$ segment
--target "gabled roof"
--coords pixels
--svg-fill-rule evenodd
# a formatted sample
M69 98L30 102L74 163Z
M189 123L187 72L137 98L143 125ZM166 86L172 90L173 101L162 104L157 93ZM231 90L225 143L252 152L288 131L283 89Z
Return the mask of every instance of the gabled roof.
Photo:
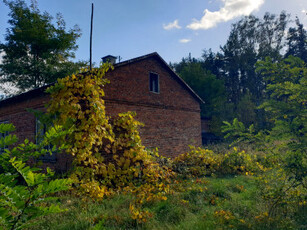
M138 57L121 62L114 65L115 68L118 67L130 64L136 62L141 61L148 58L155 58L166 68L179 84L181 84L194 98L201 103L205 103L193 90L181 77L174 72L174 71L165 61L157 52L154 52L152 53Z
M13 103L24 100L27 98L35 97L40 96L44 94L45 94L45 90L50 86L55 84L53 83L34 89L30 90L26 92L18 94L0 101L0 107L5 105Z
M148 58L154 58L157 60L167 69L177 82L185 88L199 103L205 103L188 85L184 80L175 73L172 69L162 58L157 52L154 52L149 54L138 57L114 64L114 68L118 68L126 65L141 61ZM34 97L39 96L45 94L45 90L50 86L54 85L54 83L53 83L22 93L0 101L0 107L8 104L23 100L26 98Z

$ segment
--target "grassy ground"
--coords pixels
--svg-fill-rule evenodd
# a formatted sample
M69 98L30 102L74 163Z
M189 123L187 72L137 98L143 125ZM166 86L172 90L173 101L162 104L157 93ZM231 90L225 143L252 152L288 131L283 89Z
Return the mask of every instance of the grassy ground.
M160 201L144 204L143 209L152 213L152 217L145 223L141 224L131 218L129 208L130 204L133 200L132 196L119 194L111 198L107 198L101 202L83 201L78 198L66 196L61 196L62 207L69 209L66 212L46 217L37 221L37 225L30 228L32 230L41 229L74 230L91 229L100 222L100 227L96 226L96 229L191 229L195 230L200 229L246 229L250 228L257 229L267 229L267 225L262 220L261 212L265 209L260 195L256 180L251 176L236 176L238 177L218 178L193 179L182 181L178 184L174 185L175 191L166 201Z

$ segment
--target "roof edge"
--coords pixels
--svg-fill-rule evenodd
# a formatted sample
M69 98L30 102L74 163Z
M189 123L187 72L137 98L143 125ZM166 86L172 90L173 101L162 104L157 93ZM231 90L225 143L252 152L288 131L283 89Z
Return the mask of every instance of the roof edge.
M157 52L152 52L154 53L151 53L141 56L118 63L114 65L115 68L118 67L122 66L135 62L143 60L147 58L153 57L157 57L170 71L176 78L194 97L196 99L201 103L205 103L205 102L182 78L169 66L166 62Z
M145 55L134 58L118 63L114 64L114 68L120 67L126 65L152 57L154 57L158 58L175 77L191 94L195 99L201 103L205 103L205 101L197 95L193 89L176 73L174 71L166 62L157 52L153 52ZM45 90L50 86L54 85L56 83L51 83L44 86L24 92L20 94L16 95L13 96L0 101L0 106L2 106L12 102L17 101L27 96L32 95L38 95L42 93L45 93Z
M16 101L21 100L32 95L33 96L38 96L45 93L45 90L50 86L54 84L55 83L50 83L52 84L49 84L42 86L38 88L32 89L26 92L21 93L4 99L0 101L0 107Z

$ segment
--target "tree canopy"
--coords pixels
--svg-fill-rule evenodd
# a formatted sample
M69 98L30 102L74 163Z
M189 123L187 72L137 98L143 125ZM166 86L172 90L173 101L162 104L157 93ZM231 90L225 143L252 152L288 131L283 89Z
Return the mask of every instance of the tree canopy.
M265 113L264 108L259 107L269 95L266 87L269 83L260 72L256 72L256 63L270 57L273 62L278 62L291 55L300 58L306 62L307 54L307 33L303 25L297 17L293 24L290 17L286 12L282 12L278 15L267 13L261 18L252 15L241 18L239 21L233 24L228 38L225 44L221 46L219 51L215 53L210 49L203 52L202 59L196 59L191 57L183 59L180 63L172 64L175 70L205 101L209 103L202 107L202 115L212 119L213 124L215 122L213 118L215 116L220 120L232 121L236 117L246 125L254 124L257 130L267 128L272 125L269 113ZM212 78L213 74L215 82L219 81L223 84L214 84L215 88L210 86L208 79ZM220 92L224 92L224 98L220 98ZM205 78L199 78L200 74L206 76ZM216 114L217 108L221 108L220 112ZM215 128L212 132L217 132Z
M3 62L0 66L0 83L9 83L18 88L21 92L53 82L58 78L64 77L79 69L81 62L77 63L72 62L70 59L75 57L74 52L78 47L76 43L77 38L81 36L80 30L77 25L72 29L66 30L65 22L61 14L56 14L56 25L53 24L53 17L46 12L40 12L35 1L29 6L22 0L18 0L14 1L4 0L5 5L9 6L10 12L10 18L8 22L10 26L7 30L5 37L5 43L0 43L0 50L3 54Z
M211 127L217 132L219 132L222 120L223 106L226 102L226 97L224 84L223 80L219 80L211 71L206 69L202 61L194 58L189 57L182 59L181 63L176 64L173 66L178 74L183 78L186 82L205 102L205 103L201 105L201 114L203 118L215 119L216 124Z

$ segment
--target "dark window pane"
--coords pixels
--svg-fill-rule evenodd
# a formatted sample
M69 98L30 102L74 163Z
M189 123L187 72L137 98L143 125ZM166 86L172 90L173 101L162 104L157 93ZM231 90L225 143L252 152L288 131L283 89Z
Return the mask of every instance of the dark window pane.
M150 85L150 91L153 92L159 93L159 78L158 74L152 73L150 73L150 77L149 81Z
M42 142L45 134L46 134L47 130L47 128L46 124L42 123L39 119L36 119L36 144L38 144ZM50 156L50 152L47 153L39 158L40 161L51 163L55 163L57 159L56 157L56 153L54 151ZM44 147L46 148L44 149L48 150L52 150L52 145L49 145Z

